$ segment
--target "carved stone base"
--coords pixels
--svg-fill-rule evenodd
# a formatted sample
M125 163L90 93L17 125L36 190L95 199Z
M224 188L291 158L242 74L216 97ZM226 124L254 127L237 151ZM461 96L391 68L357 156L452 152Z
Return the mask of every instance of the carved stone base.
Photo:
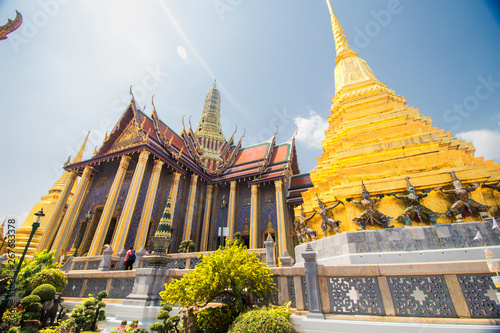
M388 264L397 263L481 260L485 260L484 246L488 246L493 252L495 258L500 258L500 228L492 229L493 224L491 220L482 221L409 227L390 229L364 230L346 232L308 243L318 255L318 264L335 265L366 264ZM295 248L296 264L302 266L304 262L301 255L305 250L306 244L301 244ZM483 239L474 239L478 231L482 234Z

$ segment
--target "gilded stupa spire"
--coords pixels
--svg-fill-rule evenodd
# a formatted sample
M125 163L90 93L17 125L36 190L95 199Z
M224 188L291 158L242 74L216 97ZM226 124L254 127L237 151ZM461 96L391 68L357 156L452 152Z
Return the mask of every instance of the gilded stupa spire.
M70 172L64 172L62 176L54 184L49 191L49 193L60 192L62 191L66 182L69 178L70 176ZM70 164L74 164L82 161L83 155L86 145L90 132L91 131L89 131L86 137L79 150L71 162L72 163L69 163L70 159L69 157L68 160L65 164L65 166ZM76 188L76 183L75 186Z
M366 85L366 83L376 82L380 84L376 79L373 73L365 61L358 57L357 53L352 50L340 23L333 11L330 0L326 0L328 5L331 17L332 29L335 42L336 50L335 87L336 94L344 88L356 88L360 85Z
M339 21L334 13L331 5L330 0L327 0L327 5L328 5L331 17L332 29L334 37L336 48L336 55L337 53L336 64L343 58L351 56L357 57L357 53L352 50L350 46L342 28Z

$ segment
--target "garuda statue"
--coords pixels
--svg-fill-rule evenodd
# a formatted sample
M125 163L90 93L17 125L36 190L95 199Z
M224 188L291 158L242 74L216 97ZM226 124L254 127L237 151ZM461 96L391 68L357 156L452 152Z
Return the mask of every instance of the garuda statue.
M317 202L318 200L318 205L320 209L319 211L314 211L322 218L321 227L321 228L325 237L327 236L327 229L328 227L332 228L335 231L336 235L339 231L339 224L342 222L339 220L335 220L332 218L328 217L328 212L336 207L340 204L343 204L342 200L333 205L329 207L325 207L324 203L322 202L317 193L316 192Z
M300 220L295 220L294 225L295 223L295 231L296 231L299 242L304 243L307 241L306 237L311 241L315 240L316 236L317 236L316 231L306 226L306 223L315 216L316 212L315 212L310 216L307 218L305 218L303 208L301 205Z
M463 188L460 180L456 176L454 171L450 172L453 180L454 189L446 190L439 187L435 190L441 190L442 193L449 194L454 194L457 200L452 206L445 214L446 216L450 217L455 216L456 222L463 222L463 215L468 216L476 214L479 214L483 219L488 217L487 211L492 207L490 206L483 205L474 200L469 198L469 193L476 190L479 186L474 184L473 183L471 187Z
M366 224L369 224L373 226L376 224L380 225L384 228L394 228L388 225L392 218L392 217L383 214L375 209L374 208L374 204L380 201L380 199L385 195L380 195L375 199L370 199L369 193L366 189L362 181L362 194L363 200L358 201L351 198L346 199L347 202L352 202L356 204L361 204L365 210L359 216L354 218L353 221L361 226L362 231L366 229Z
M430 190L425 190L420 194L416 194L414 186L410 182L408 177L406 176L407 189L409 194L405 195L400 195L392 193L388 193L389 196L393 196L398 199L404 200L409 202L409 206L405 209L402 215L397 218L398 222L404 223L408 226L411 226L411 221L421 222L428 221L435 226L436 222L436 219L442 214L434 212L428 208L420 204L420 200L425 197L427 197Z

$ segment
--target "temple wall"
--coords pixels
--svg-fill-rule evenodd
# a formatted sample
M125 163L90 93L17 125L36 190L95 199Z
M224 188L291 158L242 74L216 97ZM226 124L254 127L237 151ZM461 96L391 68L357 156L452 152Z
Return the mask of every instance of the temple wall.
M270 215L272 227L278 232L277 216L276 205L276 190L274 182L270 182L268 183L264 183L259 185L260 197L260 231L259 246L263 246L265 239L262 238L268 235L262 236L262 234L267 227L269 218ZM272 202L266 202L266 198L272 199Z
M247 182L243 181L238 183L238 188L237 209L237 226L235 229L236 232L242 232L245 224L246 219L249 227L250 225L250 219L251 207L250 203L251 199L251 189ZM244 206L244 201L249 203Z

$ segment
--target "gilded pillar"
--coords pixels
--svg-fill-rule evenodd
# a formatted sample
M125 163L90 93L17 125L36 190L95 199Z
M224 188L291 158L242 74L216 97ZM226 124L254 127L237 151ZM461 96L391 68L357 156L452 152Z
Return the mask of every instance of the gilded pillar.
M204 217L203 224L202 239L201 244L200 251L207 251L208 249L208 241L210 222L212 204L213 186L214 185L207 185L206 199Z
M78 174L74 171L64 171L69 173L69 177L67 179L65 183L62 191L56 203L54 210L49 218L47 225L47 227L44 232L38 248L39 253L42 249L49 249L54 241L54 238L59 229L61 220L61 215L65 206L74 184Z
M147 232L149 228L150 221L155 199L159 180L162 168L164 162L160 160L155 160L151 177L149 183L146 197L137 231L135 242L135 249L139 249L144 247L146 240L147 236Z
M127 196L123 208L113 239L111 246L114 251L118 251L124 248L127 235L134 211L144 175L145 170L150 153L144 150L140 154L138 160Z
M117 202L124 177L131 159L131 157L123 154L116 174L109 192L107 201L104 208L94 237L89 250L88 256L96 256L100 255L113 213ZM119 249L113 248L116 252Z
M230 182L230 193L229 197L228 216L229 238L229 240L232 240L235 232L236 226L236 205L237 207L236 198L236 190L237 182L238 181L234 180Z
M258 249L258 243L260 231L258 220L259 213L258 210L259 206L258 197L258 193L259 193L257 184L251 184L251 202L250 225L250 235L249 244L250 249Z
M90 166L86 166L83 172L75 193L72 199L55 237L51 249L56 251L55 254L56 261L60 255L64 254L70 240L71 234L77 221L86 192L87 186L89 183L90 178L92 174L92 170ZM39 251L44 248L39 247Z
M191 177L191 181L187 209L187 213L185 221L183 237L183 240L190 240L191 238L193 219L195 208L195 202L197 187L197 183L198 175L194 174Z
M287 239L285 221L284 203L283 188L283 182L280 178L280 180L275 180L276 204L277 225L278 229L278 258L281 258L287 248Z

